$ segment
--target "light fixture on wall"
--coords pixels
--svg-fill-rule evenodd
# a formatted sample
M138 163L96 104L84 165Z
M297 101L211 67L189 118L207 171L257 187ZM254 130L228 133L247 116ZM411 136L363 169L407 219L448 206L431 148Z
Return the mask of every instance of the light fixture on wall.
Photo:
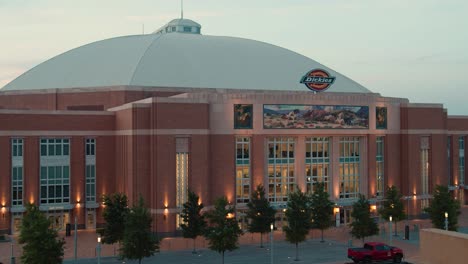
M340 208L338 207L334 207L334 213L336 214L340 212Z

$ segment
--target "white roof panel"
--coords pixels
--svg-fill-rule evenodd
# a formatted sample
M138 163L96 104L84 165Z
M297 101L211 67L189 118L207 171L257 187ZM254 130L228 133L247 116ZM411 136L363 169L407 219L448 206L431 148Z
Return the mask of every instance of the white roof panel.
M136 86L238 89L299 91L308 91L307 87L299 81L310 70L318 68L325 70L337 78L326 92L371 93L366 88L331 69L307 57L283 48L262 42L240 38L177 33L127 36L109 39L88 44L64 53L36 66L5 86L2 90L32 90L37 89L118 86L132 85Z

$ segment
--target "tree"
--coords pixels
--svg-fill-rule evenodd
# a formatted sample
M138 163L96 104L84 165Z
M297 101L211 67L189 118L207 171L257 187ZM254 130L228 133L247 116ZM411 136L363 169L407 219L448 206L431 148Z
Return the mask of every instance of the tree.
M143 198L140 195L137 205L133 206L132 208L126 216L123 240L122 239L121 257L125 259L130 259L132 260L137 259L140 263L143 258L152 256L156 251L159 248L157 240L151 231L151 226L152 218L147 208L145 207Z
M352 230L351 231L352 236L358 239L360 239L364 242L365 237L371 236L377 234L379 230L378 226L372 218L370 212L370 204L363 194L359 194L359 200L353 204L353 210L351 214L353 221L351 225Z
M308 233L312 226L312 211L310 206L311 202L310 196L303 192L298 189L294 192L291 192L288 196L287 208L285 214L288 224L282 228L286 235L286 240L296 245L296 256L295 261L299 261L298 254L298 244L304 241Z
M262 185L258 185L253 193L252 193L250 201L247 205L249 209L246 214L247 218L251 219L251 220L248 226L248 231L252 233L260 233L261 239L261 247L263 247L263 234L270 231L270 224L274 223L275 217L275 210L270 204L268 200L265 196L265 190Z
M312 223L313 228L321 229L321 242L324 242L323 236L324 230L330 227L332 223L331 217L333 216L333 202L330 201L328 192L325 191L325 183L318 183L315 191L312 195L311 199L312 203L311 205L313 224Z
M62 239L58 239L57 231L51 227L51 223L35 204L28 204L26 207L26 211L20 230L19 243L23 244L23 253L21 257L21 262L25 264L54 264L63 262L64 248L65 241Z
M383 204L379 212L380 216L384 219L388 220L391 215L392 219L395 223L395 235L397 235L397 222L405 219L406 215L404 209L403 199L402 198L403 196L395 186L390 186L392 187L387 187Z
M199 203L199 196L192 191L188 190L188 198L187 202L183 204L183 209L181 215L184 223L180 225L182 229L184 237L193 239L193 253L196 253L195 244L196 237L202 235L206 227L206 223L204 215L201 214L201 211L204 207L202 203Z
M105 207L103 213L103 217L105 221L104 228L100 232L102 238L102 242L106 244L113 244L117 242L122 242L125 228L125 220L127 215L129 211L128 204L128 200L126 195L121 193L115 193L113 194L103 196L103 200Z
M210 222L210 226L206 229L205 236L208 240L210 249L222 254L222 263L224 263L224 255L225 251L232 251L238 248L238 240L242 232L238 225L237 221L234 216L235 208L229 205L226 197L222 197L215 200L215 208L206 214Z
M449 191L447 186L443 186L437 185L432 200L429 206L424 210L428 213L432 223L435 228L444 229L445 227L445 212L449 213L448 214L448 230L457 231L458 225L458 217L461 213L460 208L460 202L454 199Z

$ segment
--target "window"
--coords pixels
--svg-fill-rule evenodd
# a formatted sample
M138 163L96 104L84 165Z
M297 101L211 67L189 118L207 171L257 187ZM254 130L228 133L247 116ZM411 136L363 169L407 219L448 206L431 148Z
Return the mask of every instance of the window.
M384 193L384 141L385 137L380 136L376 138L376 144L377 148L376 157L376 196L379 197L383 197Z
M268 187L269 197L269 201L275 203L286 203L289 193L294 191L295 187L294 152L295 143L294 138L282 137L268 138L268 168L267 172L269 185Z
M307 192L314 192L317 184L320 182L325 184L325 191L329 191L329 138L325 137L317 137L313 138L306 138L306 184Z
M70 180L69 173L70 169L69 166L41 166L40 183L41 187L40 192L40 200L41 204L66 203L70 203Z
M41 155L40 160L40 203L43 204L70 203L70 162L69 158L70 148L70 144L69 139L52 138L40 139L40 151Z
M85 139L85 179L86 183L85 184L85 188L86 202L96 202L96 139L92 138L87 138L89 139Z
M340 164L339 176L340 180L340 193L339 195L340 199L357 198L359 193L360 169L360 137L340 137L340 154L339 158Z
M191 27L184 26L183 29L184 32L191 32Z
M86 149L85 155L88 156L95 156L96 140L94 139L86 139L86 145L85 143Z
M12 206L23 206L23 185L24 181L23 170L23 139L11 139L11 149L12 153L11 170L11 187L12 193L11 202Z
M69 156L69 139L41 139L40 144L40 148L41 156Z
M236 140L236 199L237 203L248 203L250 196L250 183L251 179L250 174L250 138L246 137L237 137Z

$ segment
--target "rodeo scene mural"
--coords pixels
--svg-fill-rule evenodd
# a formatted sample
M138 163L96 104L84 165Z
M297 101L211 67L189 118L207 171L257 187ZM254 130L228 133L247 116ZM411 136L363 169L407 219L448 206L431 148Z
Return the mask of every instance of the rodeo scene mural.
M342 106L320 105L263 105L264 129L368 129L369 123L369 106Z

